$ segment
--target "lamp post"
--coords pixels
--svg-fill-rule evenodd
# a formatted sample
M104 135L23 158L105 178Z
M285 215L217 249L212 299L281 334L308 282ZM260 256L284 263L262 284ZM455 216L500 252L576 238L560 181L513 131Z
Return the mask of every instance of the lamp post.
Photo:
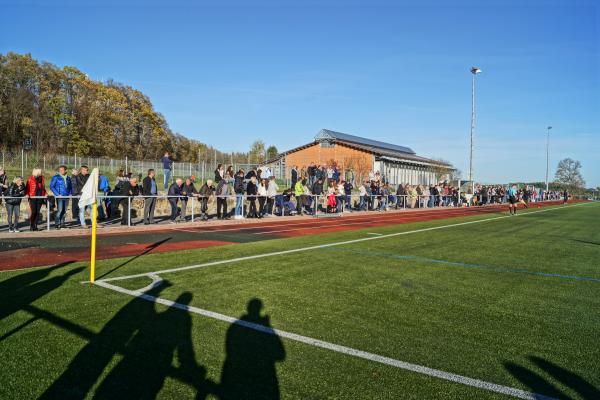
M475 127L475 76L482 72L480 68L476 67L472 67L470 71L471 71L472 75L472 113L471 120L470 143L470 152L469 175L469 179L471 182L472 189L471 193L474 194L473 166L473 147L474 149L473 139Z
M546 192L548 192L549 188L549 183L548 179L549 171L549 139L550 131L552 128L552 126L548 126L547 128L546 153L546 180L545 178L546 186Z

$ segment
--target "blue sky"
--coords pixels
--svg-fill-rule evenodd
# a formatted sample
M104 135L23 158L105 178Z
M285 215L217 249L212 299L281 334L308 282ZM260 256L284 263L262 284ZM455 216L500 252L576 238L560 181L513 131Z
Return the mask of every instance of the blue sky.
M589 1L479 1L437 2L331 1L273 2L109 1L0 1L0 52L31 53L34 57L57 65L75 65L95 79L113 79L140 89L149 95L156 109L165 115L172 130L227 151L246 150L255 138L284 150L310 141L321 127L412 147L420 155L450 160L467 175L471 100L471 65L478 65L484 72L477 77L477 112L475 177L486 182L545 179L545 127L551 124L551 175L560 159L570 157L581 160L587 186L600 186L600 3Z

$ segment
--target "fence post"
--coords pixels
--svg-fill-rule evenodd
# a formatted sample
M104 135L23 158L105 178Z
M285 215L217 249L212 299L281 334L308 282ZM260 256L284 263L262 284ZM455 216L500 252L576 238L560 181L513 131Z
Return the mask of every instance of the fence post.
M194 222L194 196L192 196L191 201L191 222Z
M128 196L127 198L128 200L128 213L127 220L128 226L131 226L131 197Z
M46 198L47 216L47 231L50 231L50 202L49 198Z

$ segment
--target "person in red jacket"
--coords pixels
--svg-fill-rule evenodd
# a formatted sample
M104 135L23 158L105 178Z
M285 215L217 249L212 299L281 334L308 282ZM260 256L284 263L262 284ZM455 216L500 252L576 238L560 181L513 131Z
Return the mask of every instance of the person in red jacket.
M37 227L37 223L39 216L41 207L44 203L44 198L31 198L34 197L45 197L47 194L45 188L45 181L41 169L37 168L32 171L32 176L30 176L27 182L27 189L26 193L29 197L30 213L30 230L35 231L39 230Z

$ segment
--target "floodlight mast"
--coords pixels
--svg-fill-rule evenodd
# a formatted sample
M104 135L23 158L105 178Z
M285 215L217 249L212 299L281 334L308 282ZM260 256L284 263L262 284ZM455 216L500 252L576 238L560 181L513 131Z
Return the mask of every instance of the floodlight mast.
M552 125L547 127L546 148L546 177L545 181L546 185L546 192L548 192L549 188L549 140L550 130L552 129Z
M470 143L470 151L469 174L469 180L471 183L472 189L471 193L474 194L473 166L473 156L474 144L473 140L475 127L475 76L483 71L477 67L472 67L470 71L471 71L472 75L472 115L471 120Z

